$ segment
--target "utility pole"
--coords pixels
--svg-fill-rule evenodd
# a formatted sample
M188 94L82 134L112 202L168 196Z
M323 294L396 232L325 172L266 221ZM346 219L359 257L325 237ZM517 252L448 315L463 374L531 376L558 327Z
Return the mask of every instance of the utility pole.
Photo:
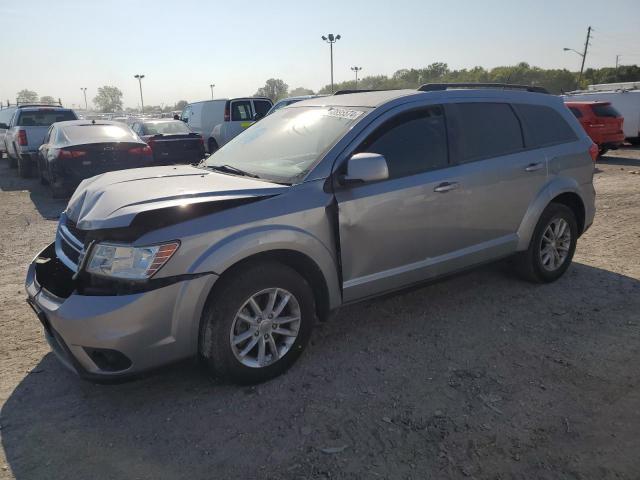
M350 68L352 69L351 70L355 72L355 88L357 91L358 85L358 72L362 70L362 67L354 66Z
M141 113L144 114L144 109L143 96L142 92L141 81L145 76L144 74L137 74L133 77L139 80L139 84L141 101Z
M215 88L215 84L210 84L211 94L211 98L212 100L214 99L213 90L214 86Z
M578 87L579 89L582 77L587 53L592 28L590 25L588 28L587 35L584 48L584 51L582 55L582 59L580 72L578 80Z
M85 87L81 87L82 92L83 90L85 105L85 112L88 111L88 107L86 93L87 88Z
M619 59L621 55L617 54L619 55L616 55L615 69L615 73L616 81L618 81L618 75Z
M330 58L331 80L331 93L334 93L334 89L333 66L333 44L342 37L339 34L334 36L334 34L329 34L326 36L322 36L321 39L330 44Z

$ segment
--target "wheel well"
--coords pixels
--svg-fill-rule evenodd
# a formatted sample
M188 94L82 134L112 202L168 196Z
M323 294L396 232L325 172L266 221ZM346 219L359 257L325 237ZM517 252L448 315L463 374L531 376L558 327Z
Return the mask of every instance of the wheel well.
M208 141L207 146L211 145L213 143L216 147L220 147L219 146L215 138L213 137L209 137Z
M271 260L281 263L290 267L308 281L315 299L317 317L322 321L327 320L329 313L329 296L328 289L325 278L317 264L309 257L302 253L292 250L272 250L253 255L238 262L225 270L216 284L233 274L234 271L251 263Z
M573 211L577 221L580 234L584 231L585 221L585 208L581 198L576 194L571 192L567 192L557 196L550 201L553 203L557 203L562 204L568 207Z

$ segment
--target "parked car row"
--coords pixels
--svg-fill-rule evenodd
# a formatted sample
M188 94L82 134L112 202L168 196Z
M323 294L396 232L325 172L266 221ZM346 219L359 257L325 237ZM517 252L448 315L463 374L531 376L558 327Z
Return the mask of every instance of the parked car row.
M130 118L113 116L113 120L95 119L79 119L73 110L49 104L26 104L0 109L0 153L6 154L12 167L17 167L20 177L38 175L42 184L49 185L53 196L58 198L70 195L82 180L109 171L158 165L197 163L205 157L203 137L192 131L181 121L170 119L131 118L132 126L128 125Z

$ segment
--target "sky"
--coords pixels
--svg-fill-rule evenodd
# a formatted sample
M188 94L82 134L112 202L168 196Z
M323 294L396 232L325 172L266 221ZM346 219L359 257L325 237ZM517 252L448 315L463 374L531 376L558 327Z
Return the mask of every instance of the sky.
M539 67L579 70L581 58L575 53L563 51L563 46L583 50L588 25L594 29L585 67L614 66L617 54L622 64L640 64L640 0L513 0L451 1L411 0L327 1L179 0L0 0L0 99L15 101L16 92L25 88L61 99L66 106L83 106L81 87L86 87L89 101L96 95L98 86L115 85L123 92L124 106L139 106L139 89L134 74L145 74L142 83L145 105L173 104L179 100L195 101L211 98L210 84L215 84L215 98L251 95L269 78L282 78L291 88L304 87L317 90L330 82L329 47L320 37L332 32L343 37L334 45L334 74L336 82L354 78L350 66L362 66L360 76L390 74L401 68L420 68L434 62L446 62L450 68L492 67L526 62Z

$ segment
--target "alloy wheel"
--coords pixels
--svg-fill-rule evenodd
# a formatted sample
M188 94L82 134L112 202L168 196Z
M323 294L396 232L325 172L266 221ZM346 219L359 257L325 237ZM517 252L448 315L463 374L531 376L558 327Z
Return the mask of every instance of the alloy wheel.
M256 368L264 368L276 362L287 354L295 342L299 332L301 323L301 314L300 305L294 295L282 288L269 288L256 293L249 298L237 312L231 326L230 337L231 348L237 360L247 367Z
M564 218L556 217L549 222L542 235L539 252L541 264L544 269L551 272L555 271L563 265L568 256L571 244L571 230L568 223Z

